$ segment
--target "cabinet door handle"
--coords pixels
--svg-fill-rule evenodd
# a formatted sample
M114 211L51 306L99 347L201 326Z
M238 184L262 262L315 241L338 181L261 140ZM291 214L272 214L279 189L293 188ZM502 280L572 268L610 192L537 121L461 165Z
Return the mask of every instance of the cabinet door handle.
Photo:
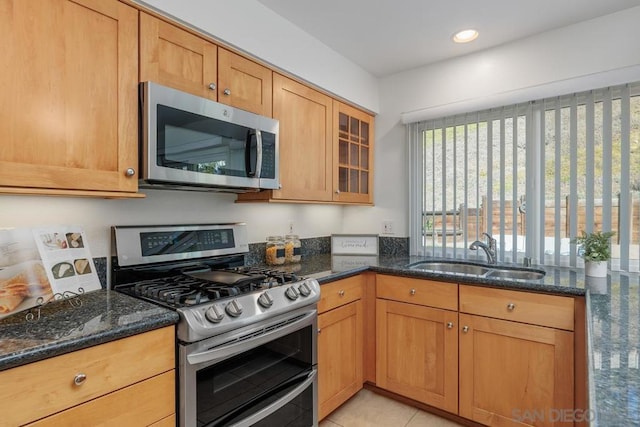
M213 91L214 90L216 90L216 84L212 82L213 83L210 83L208 87L209 87L209 89Z
M345 291L344 290L340 290L338 293L340 297L343 297L345 295Z
M469 327L467 326L463 326L462 330L465 334L466 333L469 331Z
M416 289L411 289L410 291L410 295L413 296L416 294Z
M454 323L452 322L448 322L447 325L447 329L452 329L454 325Z
M224 89L223 93L225 94L223 95L229 96L231 93L230 89L226 88L228 89Z
M133 177L134 176L136 172L134 168L127 168L125 172L125 176L129 177Z
M82 373L79 373L75 375L74 379L74 383L76 386L80 386L84 383L87 378L86 374Z
M514 303L511 303L507 304L507 310L509 311L513 311L515 309L515 305Z

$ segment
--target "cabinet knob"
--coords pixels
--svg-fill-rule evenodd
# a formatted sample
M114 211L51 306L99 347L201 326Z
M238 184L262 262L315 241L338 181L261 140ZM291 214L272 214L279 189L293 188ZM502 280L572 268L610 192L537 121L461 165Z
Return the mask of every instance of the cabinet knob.
M335 189L335 194L339 195L340 194L340 190L338 188L336 191Z
M469 331L469 327L467 326L463 326L462 330L465 334L466 333Z
M134 168L127 168L125 172L125 176L129 177L133 177L134 176L136 172Z
M343 297L345 295L345 291L344 290L340 290L338 293L340 297Z
M223 93L225 93L223 94L229 96L231 93L230 89L226 88L228 89L224 89Z
M410 295L413 296L416 294L416 290L415 289L411 289L410 291Z
M454 325L454 323L452 322L448 322L446 326L447 326L447 329L452 329Z
M210 90L216 90L216 84L212 82L213 83L210 83L208 87L209 87Z
M318 328L317 331L318 334L322 333L321 332L321 328Z
M74 383L76 386L80 386L84 383L87 378L86 374L82 373L79 373L75 375L74 379Z
M513 311L515 309L515 305L514 303L511 303L507 304L507 310L509 311Z

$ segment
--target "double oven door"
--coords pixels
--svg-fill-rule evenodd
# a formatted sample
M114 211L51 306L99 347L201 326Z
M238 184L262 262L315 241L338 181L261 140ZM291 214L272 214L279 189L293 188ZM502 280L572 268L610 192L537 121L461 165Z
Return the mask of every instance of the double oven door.
M313 306L304 308L196 343L179 345L179 365L178 369L179 385L179 419L181 427L212 426L309 427L318 425L317 402L317 311Z

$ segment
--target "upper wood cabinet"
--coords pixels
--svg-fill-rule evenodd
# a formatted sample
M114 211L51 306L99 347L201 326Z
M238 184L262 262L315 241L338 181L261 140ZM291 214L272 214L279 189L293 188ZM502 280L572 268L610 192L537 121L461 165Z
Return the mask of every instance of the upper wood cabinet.
M273 72L269 69L252 61L223 48L218 48L218 102L226 104L262 115L272 117L272 78Z
M204 39L146 13L140 11L140 82L152 81L202 97L217 100L217 46Z
M240 194L239 200L257 200L266 199L284 201L332 201L332 147L331 143L332 121L332 102L331 98L311 88L274 72L273 83L273 116L280 122L279 141L279 153L281 190L270 190L257 193Z
M281 189L239 195L239 201L328 202L372 204L373 116L337 101L322 93L274 72L273 83L273 116L280 121L280 171Z
M31 194L56 194L131 197L137 196L138 104L138 11L116 0L53 0L39 1L3 0L0 4L0 36L3 41L0 72L0 132L2 139L0 146L0 192Z
M333 114L334 142L333 150L334 160L334 201L368 204L373 203L373 151L374 135L373 116L341 102L334 100Z
M221 47L188 31L143 12L140 12L140 81L153 81L177 89L245 110L270 117L272 113L272 70Z

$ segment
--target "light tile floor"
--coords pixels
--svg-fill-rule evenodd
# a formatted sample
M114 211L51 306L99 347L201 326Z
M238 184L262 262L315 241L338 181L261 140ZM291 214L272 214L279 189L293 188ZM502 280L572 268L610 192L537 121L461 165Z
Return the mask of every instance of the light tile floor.
M396 401L377 394L364 388L320 423L318 427L459 427L459 424L453 422Z

